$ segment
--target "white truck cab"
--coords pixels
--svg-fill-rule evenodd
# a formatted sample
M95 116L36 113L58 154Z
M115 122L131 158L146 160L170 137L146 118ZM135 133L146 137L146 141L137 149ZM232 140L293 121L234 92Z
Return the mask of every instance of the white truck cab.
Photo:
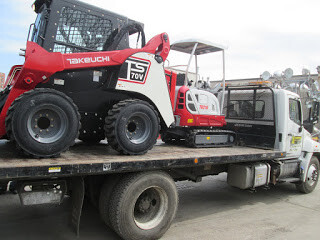
M302 173L302 180L305 180L307 173L306 169L307 169L311 158L314 154L317 155L320 151L320 143L313 140L311 135L303 126L303 114L302 107L299 95L290 91L282 89L274 89L275 103L275 110L277 118L276 123L276 129L277 131L275 147L282 151L286 153L286 159L291 159L298 158L301 162L300 166Z
M234 186L243 188L256 187L242 179L246 179L240 176L240 172L250 179L249 175L258 174L254 177L257 181L258 175L264 179L263 184L274 183L284 181L296 183L298 189L304 192L311 192L316 186L319 175L319 161L317 157L320 156L320 143L313 140L311 135L303 126L303 114L301 101L299 95L290 91L282 89L277 89L258 84L254 86L227 86L223 111L226 116L227 125L228 129L235 131L240 145L252 146L279 150L284 153L282 157L274 160L273 164L265 163L259 165L249 164L242 164L232 167L229 173L229 183ZM261 176L261 171L264 172Z

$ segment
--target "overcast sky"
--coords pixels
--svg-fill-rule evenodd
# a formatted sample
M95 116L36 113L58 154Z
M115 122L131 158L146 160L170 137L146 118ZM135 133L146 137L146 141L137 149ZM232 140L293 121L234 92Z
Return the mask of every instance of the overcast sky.
M265 69L272 73L277 70L284 70L289 66L294 70L294 74L300 74L303 66L308 66L312 73L316 73L316 68L320 63L320 0L273 0L263 1L253 0L187 1L167 0L157 1L143 0L139 1L125 0L114 1L102 0L83 0L86 2L126 16L134 20L144 23L147 40L160 32L168 32L171 42L187 38L199 38L228 46L226 53L226 71L227 79L246 78L258 77ZM23 63L24 59L18 56L19 48L24 47L30 23L34 22L36 16L31 7L33 0L17 0L5 1L1 0L0 4L1 12L0 18L1 22L0 29L0 72L8 73L12 65ZM216 56L204 56L200 61L200 73L204 76L209 76L212 80L221 78L221 71L215 69L222 66L217 64L221 58ZM187 64L187 56L176 58L172 51L169 56L170 64Z

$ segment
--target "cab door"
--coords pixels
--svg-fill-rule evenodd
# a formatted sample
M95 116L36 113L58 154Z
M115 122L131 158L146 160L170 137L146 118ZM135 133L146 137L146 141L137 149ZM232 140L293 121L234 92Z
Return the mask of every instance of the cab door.
M302 129L303 131L302 124L302 116L301 103L299 99L298 98L290 97L289 95L289 109L288 113L289 113L287 124L287 130L286 147L287 157L293 157L291 158L299 157L301 153L302 147Z

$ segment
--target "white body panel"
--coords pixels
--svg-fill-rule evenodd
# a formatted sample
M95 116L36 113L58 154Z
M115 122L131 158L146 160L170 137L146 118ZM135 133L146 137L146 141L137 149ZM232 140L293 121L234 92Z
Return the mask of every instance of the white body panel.
M303 129L302 135L303 141L302 151L300 156L299 159L300 161L301 159L301 169L303 173L302 177L302 181L305 181L307 176L307 171L311 158L312 157L314 153L319 153L320 151L320 143L313 140L311 135L307 130Z
M154 58L154 54L144 53L137 53L130 57L131 58L148 62L150 63L139 63L134 66L131 60L125 60L128 65L128 70L127 77L118 80L116 88L118 90L126 91L135 92L139 93L149 98L155 105L158 109L160 114L164 120L164 121L168 128L174 122L174 118L169 93L165 76L163 64L159 64ZM139 77L144 67L149 67L143 79ZM137 81L131 80L133 79L129 76L132 75L137 79ZM138 80L142 81L140 83Z
M220 115L219 101L218 100L216 96L210 92L194 88L192 88L187 92L186 97L186 104L188 111L192 113L192 114L203 115ZM194 104L195 108L195 111L189 108L190 104Z
M290 118L290 110L289 102L292 101L301 104L300 99L298 95L286 90L280 89L275 89L274 91L275 97L275 101L277 121L276 123L277 127L277 137L276 141L280 150L286 152L286 158L298 158L301 154L303 138L302 137L302 131L301 122L294 122L291 118L294 118L294 116ZM280 142L279 135L283 136ZM297 113L300 109L296 109ZM303 119L302 114L300 119Z

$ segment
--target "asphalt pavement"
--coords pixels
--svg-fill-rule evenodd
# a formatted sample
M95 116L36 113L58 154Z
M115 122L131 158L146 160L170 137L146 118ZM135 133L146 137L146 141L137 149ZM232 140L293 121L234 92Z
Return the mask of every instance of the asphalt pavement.
M186 181L177 183L180 199L179 209L175 220L168 232L163 236L162 240L211 239L227 240L232 239L239 240L280 239L301 240L305 239L312 240L320 240L320 183L312 194L302 194L297 192L294 185L285 183L269 189L258 189L254 193L227 186L225 173L220 175L207 177L200 183L194 183ZM96 209L89 203L85 201L81 222L80 238L77 238L68 225L69 215L69 209L72 202L68 198L61 206L43 206L21 207L18 195L6 194L0 196L0 240L10 239L19 240L69 240L73 239L86 240L98 240L102 239L119 240L120 238L103 224Z

